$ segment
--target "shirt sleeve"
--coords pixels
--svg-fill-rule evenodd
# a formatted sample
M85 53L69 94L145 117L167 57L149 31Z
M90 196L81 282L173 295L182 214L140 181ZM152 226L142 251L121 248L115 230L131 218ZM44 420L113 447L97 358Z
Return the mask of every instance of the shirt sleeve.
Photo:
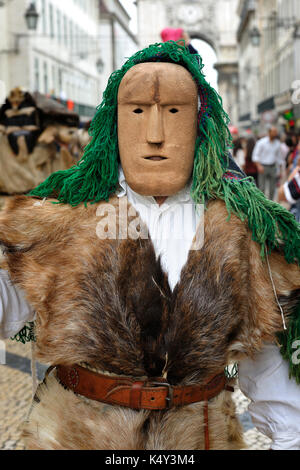
M280 142L278 142L279 146L278 144L277 157L277 162L280 167L284 167L285 165L285 155L282 149Z
M239 364L239 383L241 391L252 401L248 408L253 422L259 431L269 437L273 441L272 446L272 450L300 450L300 385L297 385L295 379L289 379L288 364L282 357L278 347L274 344L266 343L264 349L253 359L246 359Z
M35 318L35 314L33 310L26 300L23 292L13 284L7 272L3 270L0 270L0 339L6 339L15 335L20 332L27 322L33 321Z
M255 146L253 152L252 161L255 162L259 162L260 160L261 147L261 143L262 142L258 141Z

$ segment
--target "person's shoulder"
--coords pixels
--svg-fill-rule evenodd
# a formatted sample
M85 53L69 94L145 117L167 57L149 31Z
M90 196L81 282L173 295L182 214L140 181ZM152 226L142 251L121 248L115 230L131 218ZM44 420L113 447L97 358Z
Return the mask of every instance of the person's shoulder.
M212 226L216 228L217 226L221 231L234 227L247 228L247 224L236 215L232 211L230 214L225 202L224 200L218 199L213 199L208 202L207 207L205 214L207 223L209 221Z
M37 243L41 240L52 237L56 239L68 236L77 231L81 233L85 231L91 234L95 232L95 228L99 215L98 209L101 205L108 204L113 208L115 212L118 210L118 198L113 196L107 201L102 201L95 203L81 203L74 207L69 204L61 203L54 199L37 199L32 197L22 196L18 196L9 199L0 214L0 240L2 244L7 246L11 245ZM106 212L100 210L100 216Z
M39 215L45 214L49 215L52 213L73 213L78 212L86 213L93 212L95 208L102 204L109 203L116 205L118 201L118 195L112 194L108 201L90 202L85 203L83 202L75 206L69 205L71 204L61 202L53 198L46 198L42 199L40 198L21 195L8 198L1 213L2 214L14 213L26 211L32 213L41 214Z
M258 139L256 143L256 145L257 147L263 145L267 142L267 137L263 137L259 139Z

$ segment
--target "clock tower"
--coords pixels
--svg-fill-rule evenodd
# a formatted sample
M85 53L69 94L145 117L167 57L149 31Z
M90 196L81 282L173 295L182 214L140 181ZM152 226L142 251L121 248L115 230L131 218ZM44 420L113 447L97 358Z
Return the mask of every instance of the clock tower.
M137 0L138 12L139 43L141 47L161 41L160 33L165 27L183 28L193 38L202 39L212 46L217 56L217 63L215 67L218 71L218 78L219 92L223 100L224 108L228 113L233 124L238 124L238 78L237 45L236 37L239 21L237 13L238 0Z

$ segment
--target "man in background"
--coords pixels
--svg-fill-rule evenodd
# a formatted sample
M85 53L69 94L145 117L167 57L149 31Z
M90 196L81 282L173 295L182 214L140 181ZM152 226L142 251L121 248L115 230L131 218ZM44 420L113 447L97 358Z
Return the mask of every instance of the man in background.
M269 187L269 197L272 201L274 198L277 180L277 170L283 163L283 157L281 149L281 144L278 138L278 132L276 127L271 127L268 132L267 136L259 140L255 146L253 153L253 162L255 162L258 170L258 181L259 189L265 193L266 193L267 184Z

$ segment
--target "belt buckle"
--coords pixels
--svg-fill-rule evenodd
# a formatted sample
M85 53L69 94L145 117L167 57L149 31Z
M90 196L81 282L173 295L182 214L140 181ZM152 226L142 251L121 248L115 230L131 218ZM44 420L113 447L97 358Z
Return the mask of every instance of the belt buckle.
M172 407L173 403L173 394L174 394L173 390L172 385L167 382L151 382L151 385L159 386L163 386L167 387L168 391L168 394L166 398L166 404L167 409L170 409Z

